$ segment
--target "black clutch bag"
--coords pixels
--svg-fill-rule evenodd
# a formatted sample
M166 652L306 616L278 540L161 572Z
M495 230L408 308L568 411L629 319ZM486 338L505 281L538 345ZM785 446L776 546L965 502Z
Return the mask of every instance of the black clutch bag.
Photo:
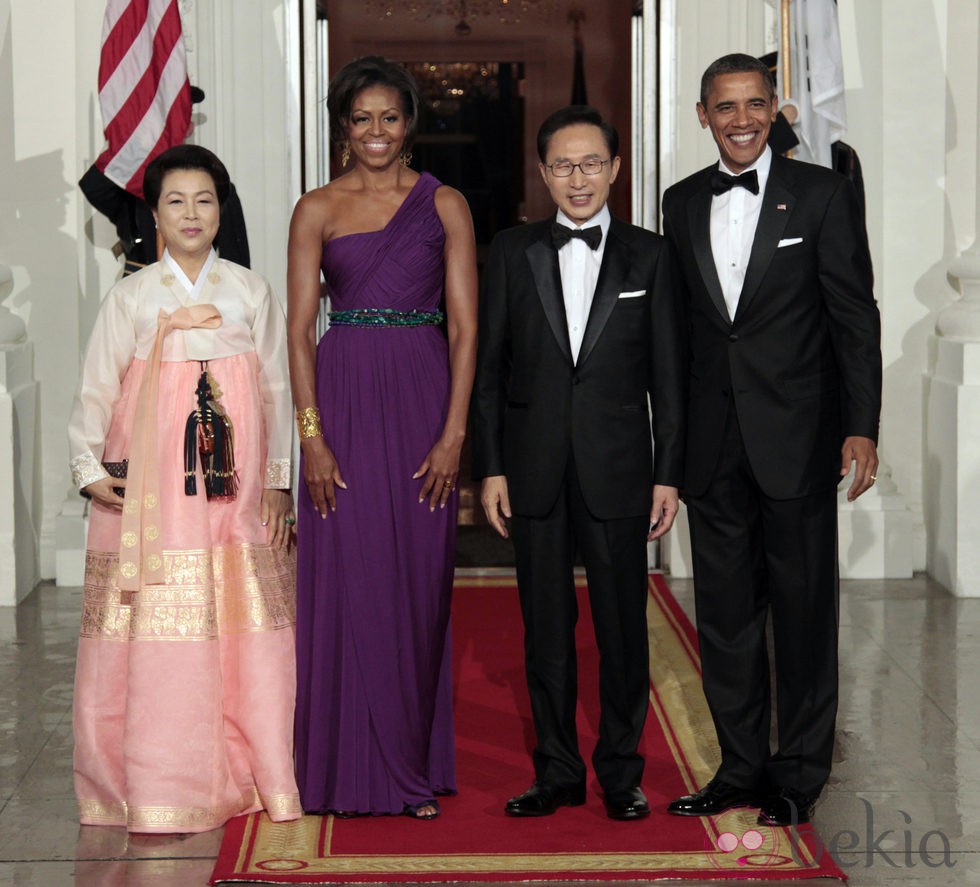
M122 479L126 478L128 473L128 458L118 462L102 462L104 468L111 477ZM119 496L124 498L125 489L121 487L114 487L112 491ZM90 494L82 490L81 495L86 498L91 498Z

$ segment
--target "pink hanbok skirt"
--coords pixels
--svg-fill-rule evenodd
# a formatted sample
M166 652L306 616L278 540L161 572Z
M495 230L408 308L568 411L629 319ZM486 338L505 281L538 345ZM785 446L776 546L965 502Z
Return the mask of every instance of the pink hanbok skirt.
M90 517L83 609L74 694L74 784L83 824L125 826L132 832L199 832L219 827L231 817L264 809L277 822L301 816L293 764L295 557L271 548L259 514L265 476L266 442L256 357L250 353L208 362L208 368L220 388L220 402L232 421L239 492L235 501L207 501L198 465L198 495L184 495L184 423L193 409L200 362L162 363L158 412L158 456L166 584L140 587L129 606L122 604L117 582L120 515L93 503ZM138 359L129 368L113 412L104 455L108 462L127 458L137 396L146 364Z

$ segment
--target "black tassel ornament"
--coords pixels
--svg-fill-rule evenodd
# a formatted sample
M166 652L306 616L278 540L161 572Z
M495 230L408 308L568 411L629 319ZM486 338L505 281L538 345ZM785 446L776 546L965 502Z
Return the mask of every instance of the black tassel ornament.
M212 382L204 362L196 390L197 407L188 417L185 429L184 452L185 484L185 495L197 495L196 470L196 453L200 454L202 471L207 499L234 499L237 494L237 478L234 461L232 423L217 402L221 392L213 393Z

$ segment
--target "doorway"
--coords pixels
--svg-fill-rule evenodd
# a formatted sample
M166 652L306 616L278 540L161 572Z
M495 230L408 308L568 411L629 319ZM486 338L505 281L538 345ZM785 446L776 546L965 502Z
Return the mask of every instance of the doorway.
M524 108L522 93L524 66L523 62L405 61L405 65L418 82L423 104L419 128L413 151L413 167L430 172L441 181L460 191L467 200L473 217L478 253L481 263L492 237L501 230L519 223L524 204L523 160L518 147L523 144Z
M423 3L385 3L386 15L378 15L379 4L329 3L325 0L300 0L316 5L316 39L303 42L316 56L316 65L303 65L310 94L303 105L321 115L328 78L349 60L364 55L381 55L404 63L417 79L425 101L411 166L427 171L465 195L472 211L480 265L495 232L554 211L547 193L540 186L534 138L539 121L570 100L573 75L573 23L568 3L540 2L549 13L514 24L492 16L470 17L464 37L455 18L440 11L422 18ZM584 57L588 97L619 130L623 166L609 205L616 215L650 227L650 197L656 207L657 136L655 119L657 0L576 0L571 5L584 27ZM464 528L485 525L476 484L468 480L470 463L468 443L462 468L460 522ZM323 144L305 146L320 157L321 181L326 181ZM315 132L327 131L322 119Z

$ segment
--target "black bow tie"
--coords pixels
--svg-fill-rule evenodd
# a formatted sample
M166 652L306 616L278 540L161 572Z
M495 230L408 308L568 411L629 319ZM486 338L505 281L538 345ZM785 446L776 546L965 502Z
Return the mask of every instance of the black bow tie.
M602 239L602 230L598 224L585 229L573 229L555 221L552 226L551 233L552 242L556 250L561 248L572 238L582 239L593 251L598 248Z
M711 177L711 189L714 195L719 195L727 192L737 186L742 187L754 194L759 194L759 187L757 171L753 169L736 176L729 175L720 170L715 170Z

